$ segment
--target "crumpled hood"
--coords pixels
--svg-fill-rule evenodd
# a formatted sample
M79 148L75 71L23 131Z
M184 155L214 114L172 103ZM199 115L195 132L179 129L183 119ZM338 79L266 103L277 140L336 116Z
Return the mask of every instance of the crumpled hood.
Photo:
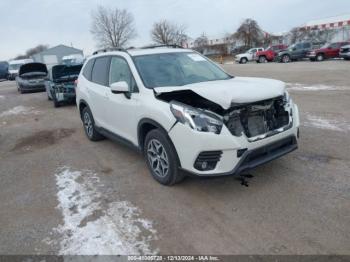
M245 77L235 77L229 80L223 80L190 84L185 86L163 87L154 88L154 90L157 94L183 90L191 90L201 96L219 105L223 108L226 109L230 108L232 104L238 104L249 103L273 98L284 95L285 89L285 83L277 80L261 78Z
M78 79L77 78L82 68L82 64L78 65L68 65L70 66L64 65L57 65L52 67L51 72L51 76L53 81L55 81L61 78L71 76L70 78Z

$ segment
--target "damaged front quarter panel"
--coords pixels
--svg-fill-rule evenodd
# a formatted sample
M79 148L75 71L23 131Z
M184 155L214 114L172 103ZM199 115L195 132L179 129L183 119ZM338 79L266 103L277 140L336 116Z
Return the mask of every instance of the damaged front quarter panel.
M169 102L176 101L195 108L214 113L219 116L232 135L237 137L245 135L249 142L254 142L284 131L292 127L293 123L291 106L289 101L283 96L276 97L271 99L249 103L232 103L230 108L226 109L223 108L219 105L201 96L191 90L178 90L180 91L175 91L160 93L155 92L155 96L162 101Z

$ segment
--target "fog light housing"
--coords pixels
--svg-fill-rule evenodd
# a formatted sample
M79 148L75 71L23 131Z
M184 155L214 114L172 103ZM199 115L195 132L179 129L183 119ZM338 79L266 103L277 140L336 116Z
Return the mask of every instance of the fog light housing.
M195 163L194 164L194 168L200 171L207 171L215 169L215 168L217 164L220 160L221 159L222 151L204 151L206 152L201 152L196 159Z

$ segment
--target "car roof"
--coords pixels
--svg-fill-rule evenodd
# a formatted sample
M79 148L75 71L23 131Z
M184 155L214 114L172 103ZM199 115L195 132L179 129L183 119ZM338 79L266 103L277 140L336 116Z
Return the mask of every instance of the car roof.
M90 58L97 57L107 55L115 55L126 54L126 53L133 57L135 56L148 55L155 54L174 53L194 52L194 50L188 49L178 48L174 48L162 47L160 48L142 48L138 49L138 48L124 50L108 51L99 53L94 55L88 58Z

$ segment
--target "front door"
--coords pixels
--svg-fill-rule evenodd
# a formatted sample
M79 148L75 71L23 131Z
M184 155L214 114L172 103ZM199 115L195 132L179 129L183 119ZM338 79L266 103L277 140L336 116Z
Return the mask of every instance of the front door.
M128 84L130 93L128 94L115 94L109 91L108 95L108 99L106 103L106 121L108 124L107 128L113 133L126 139L137 145L137 138L133 135L136 132L133 132L137 127L136 113L139 108L139 95L137 86L127 61L122 57L116 56L112 56L110 65L109 76L109 85L110 85L116 82L124 81Z

